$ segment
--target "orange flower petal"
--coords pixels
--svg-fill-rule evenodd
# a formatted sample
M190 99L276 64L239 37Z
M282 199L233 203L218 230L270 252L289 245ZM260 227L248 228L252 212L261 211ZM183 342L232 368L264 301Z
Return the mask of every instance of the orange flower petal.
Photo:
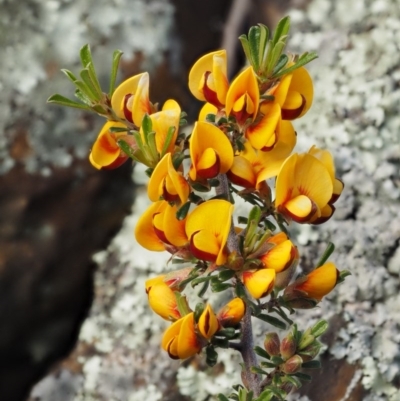
M163 282L159 282L151 286L148 291L148 298L151 309L165 320L175 320L181 318L177 305L176 298L174 293L167 284Z
M136 239L140 245L149 250L154 251L164 251L165 247L164 243L160 240L155 231L153 225L153 219L154 215L163 211L168 205L168 203L164 201L159 201L154 203L142 214L137 223L135 229L135 235Z
M182 323L179 334L178 339L178 346L177 344L178 355L180 359L185 359L196 354L201 351L201 346L195 332L195 325L194 316L193 312L182 318Z
M219 324L216 316L214 312L208 303L200 317L197 325L200 332L205 339L210 340L214 335L217 331L219 327Z
M235 184L241 186L248 188L255 188L256 184L256 175L253 168L252 164L245 157L241 156L235 156L234 159L233 164L231 168L227 174L230 181Z
M241 298L234 298L219 311L217 317L221 325L225 327L234 326L238 324L244 316L246 308L246 304L244 302Z
M274 269L260 269L256 271L247 271L243 273L243 282L246 288L250 294L253 298L258 299L263 297L267 295L273 290L276 273Z
M179 247L185 246L189 241L187 236L185 230L186 219L182 220L178 220L176 217L176 213L178 209L177 206L170 206L165 209L164 214L163 225L164 233L168 241L173 245Z
M293 251L292 253L293 244L289 239L277 245L260 258L263 262L266 268L273 269L277 273L278 273L286 269L291 264Z
M336 286L339 272L333 262L329 262L316 269L307 275L306 281L294 287L297 291L298 290L306 292L309 297L314 299L321 300L323 296L327 295Z

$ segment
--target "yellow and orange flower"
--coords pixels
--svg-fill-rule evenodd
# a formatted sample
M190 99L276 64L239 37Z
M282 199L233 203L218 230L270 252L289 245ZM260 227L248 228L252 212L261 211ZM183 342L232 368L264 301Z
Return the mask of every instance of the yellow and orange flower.
M310 109L313 99L313 85L312 80L308 72L304 67L300 67L291 73L284 76L279 83L268 91L267 94L275 96L275 101L280 105L282 118L285 120L292 120L302 116Z
M198 329L201 334L205 339L210 340L219 329L219 323L217 318L213 310L208 303L200 317L197 325Z
M211 104L220 109L225 105L225 100L229 85L227 77L227 65L226 50L219 50L203 56L194 64L189 73L189 88L192 94L198 99L202 101L206 101Z
M252 66L249 66L236 77L230 86L226 96L226 102L225 109L228 116L233 115L241 126L250 118L254 121L258 111L259 106L260 96L256 75Z
M162 340L162 348L167 351L170 357L174 359L185 359L190 357L201 351L202 347L199 339L196 334L194 316L193 311L175 322L165 331Z
M266 268L255 270L251 270L243 272L242 277L243 283L247 290L253 298L258 299L266 296L272 292L274 285L276 274L275 270Z
M224 327L228 327L237 325L242 319L245 313L246 307L244 301L240 298L234 298L224 306L220 310L217 315L217 318L220 324Z
M235 157L231 168L228 174L229 179L235 184L248 188L259 188L262 182L277 175L283 163L292 151L296 143L296 135L292 125L289 121L281 121L278 140L273 149L267 152L254 149L250 142L245 142L245 150Z
M299 292L304 293L304 296L320 301L324 296L331 292L336 285L338 281L339 276L339 272L334 263L328 262L323 265L310 273L304 278L303 277L286 289L288 293L293 292Z
M111 99L111 107L119 118L124 118L138 127L140 127L145 114L152 114L152 108L149 99L149 74L146 72L134 76L126 80L117 87L114 92Z
M224 132L214 125L207 122L198 121L195 125L190 141L190 155L192 163L189 173L190 178L194 181L199 180L213 178L222 173L226 173L232 166L234 156L231 144Z
M174 166L173 166L171 153L167 153L156 166L149 181L148 188L148 195L150 200L154 202L163 199L170 203L173 203L179 205L187 201L190 191L190 187L181 172L175 170Z
M93 145L89 158L90 163L97 169L111 169L116 168L123 164L129 157L123 152L121 150L117 143L118 138L123 137L128 142L129 138L125 132L117 133L110 132L110 127L123 128L127 127L123 124L118 122L108 121L102 128L96 140Z
M209 200L199 205L188 215L185 228L187 237L190 239L190 249L193 255L199 259L214 262L218 265L223 265L226 261L228 256L225 247L231 225L231 219L233 211L233 206L230 202L223 200Z
M329 152L312 148L309 153L301 154L294 154L287 159L283 165L277 177L276 184L276 193L275 206L278 212L300 223L309 223L318 224L327 220L331 217L334 211L333 202L337 200L343 188L343 184L334 177L334 170L332 157Z
M164 281L165 276L158 276L158 277L147 280L145 284L148 297L149 304L152 310L164 319L167 320L172 320L174 321L181 318L180 313L178 309L176 297L173 290L167 285Z

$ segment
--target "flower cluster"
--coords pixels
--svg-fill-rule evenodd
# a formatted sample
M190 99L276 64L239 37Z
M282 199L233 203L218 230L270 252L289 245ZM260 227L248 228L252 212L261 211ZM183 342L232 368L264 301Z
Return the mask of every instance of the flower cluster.
M249 64L231 81L227 74L227 56L225 50L214 51L201 57L190 70L188 86L193 96L204 103L197 120L188 133L182 131L186 115L176 101L170 98L160 109L148 99L150 82L148 72L127 79L114 90L116 66L113 70L110 93L91 97L88 90L85 106L108 118L92 147L89 160L96 169L113 169L130 159L148 166L149 180L147 190L150 205L140 218L135 228L135 236L139 244L151 251L171 253L171 263L182 264L184 268L147 280L146 286L150 307L163 318L172 322L163 335L162 347L172 358L185 359L205 349L210 366L216 362L216 346L233 347L245 354L246 338L239 326L251 325L251 315L282 328L290 321L286 311L292 313L294 309L315 307L347 274L327 260L333 250L331 246L309 274L295 277L300 257L287 229L290 222L316 224L325 223L335 212L334 204L343 190L343 183L336 177L333 156L327 151L313 146L307 153L293 153L296 142L296 134L292 121L301 117L310 109L313 99L313 82L304 65L317 56L307 53L300 56L283 54L290 22L286 17L279 24L274 36L270 39L268 30L263 24L253 28L240 38ZM280 374L296 373L302 365L300 354L284 357L285 347L275 354L270 344L279 342L274 334L266 347L269 356L279 357L275 365L278 385ZM216 314L204 298L209 290L213 292L229 291L231 300ZM241 197L253 207L247 216L235 216L234 197ZM193 311L188 304L184 291L199 286L201 300ZM95 74L90 61L90 53L87 48L83 50L82 62L92 80L90 89L96 88ZM253 384L248 384L257 394L268 387ZM58 94L50 100L64 104L68 101ZM308 348L297 345L300 352ZM85 88L86 80L78 89ZM295 355L296 369L292 363Z

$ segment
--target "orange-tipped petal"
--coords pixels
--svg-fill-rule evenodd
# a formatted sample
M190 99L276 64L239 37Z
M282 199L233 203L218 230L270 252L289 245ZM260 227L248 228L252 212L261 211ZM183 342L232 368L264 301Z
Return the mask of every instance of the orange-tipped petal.
M164 244L157 235L154 229L153 223L153 219L154 215L163 211L168 205L168 203L164 201L159 201L154 203L142 214L137 223L135 229L135 235L136 239L140 245L149 250L154 251L165 251L165 246Z
M277 273L283 271L290 266L294 254L293 250L294 246L290 240L285 240L274 247L260 258L263 262L266 268L273 269Z
M111 127L126 128L126 125L118 122L108 121L102 128L93 146L90 154L89 159L93 166L98 169L105 168L109 168L112 166L118 167L114 164L122 158L124 162L128 157L122 153L116 142L118 135L109 131Z
M254 120L258 111L260 97L257 79L253 69L250 65L237 76L230 86L226 98L225 110L228 116L234 114L238 120L239 123L244 123L246 119L250 117Z
M281 117L281 112L280 107L278 103L274 102L269 104L265 106L263 111L264 115L259 122L257 122L249 126L246 131L246 136L255 150L256 149L261 149L265 147L273 147L277 139L276 136L276 129L279 121Z
M203 312L200 316L198 323L198 328L201 334L205 339L210 340L214 335L217 331L219 327L219 324L216 316L214 312L208 303Z
M197 172L200 168L204 171L204 166L215 167L218 163L210 164L210 156L216 162L218 155L219 171L215 176L220 173L226 173L232 166L234 157L231 143L223 131L214 125L207 122L198 121L195 125L190 141L190 155L192 162L192 167L190 171L190 176L192 180L197 180Z
M161 345L164 350L168 352L169 356L174 359L179 359L178 350L178 340L183 321L183 318L181 318L168 327L166 331L164 332Z
M176 320L181 318L178 308L176 298L174 292L167 284L163 282L159 282L149 287L148 294L148 299L151 309L165 320Z
M190 241L190 248L191 252L196 258L212 262L216 261L220 251L221 245L218 239L211 234L208 230L204 229L203 230L196 232L191 236Z
M255 188L257 180L256 174L250 161L244 157L239 155L240 156L235 156L232 167L227 174L230 181L235 184L247 188Z
M137 86L136 91L133 95L132 108L132 119L134 123L137 127L141 126L143 118L146 113L149 114L152 112L149 99L149 76L147 72L142 74L138 82Z
M244 301L240 298L234 298L227 304L218 312L217 318L222 326L225 327L234 326L238 324L242 319L245 313L246 307Z
M181 359L185 359L198 353L201 349L201 345L196 335L195 328L194 314L192 312L181 319L183 320L180 329L177 346L178 356Z
M145 289L147 294L152 286L162 283L164 283L164 281L165 275L158 275L160 276L153 277L145 281Z
M308 297L319 300L321 300L323 296L327 295L336 286L338 279L339 272L333 262L327 262L322 266L316 269L307 275L306 280L302 283L294 286L295 289L306 293Z
M226 256L224 249L228 236L231 224L231 218L233 211L233 206L230 202L223 200L209 200L199 205L191 212L187 218L185 230L188 238L192 238L195 233L194 246L200 250L211 255L215 255L218 246L218 252L216 260L217 265L223 264L226 260ZM207 241L202 233L199 237L200 232L207 233L209 240Z
M263 297L267 295L273 290L276 273L274 269L260 269L256 271L247 271L243 273L243 282L246 288L250 294L253 298L258 299Z

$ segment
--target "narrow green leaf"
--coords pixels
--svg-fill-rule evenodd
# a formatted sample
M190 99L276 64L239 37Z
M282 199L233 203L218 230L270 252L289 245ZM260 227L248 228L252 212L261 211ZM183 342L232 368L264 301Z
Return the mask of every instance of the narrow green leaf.
M246 399L246 401L252 401L253 399L253 395L254 395L253 391L249 391L247 394Z
M58 104L64 106L70 107L87 110L91 110L90 107L84 104L76 102L58 94L51 95L47 100L48 103L53 103Z
M281 54L278 60L273 69L272 74L273 75L277 74L287 63L289 59L287 55L285 54Z
M320 336L325 333L328 328L328 322L324 320L322 320L318 322L311 328L311 334L316 338Z
M175 169L178 170L180 166L185 158L185 157L184 153L181 153L177 152L173 154L172 158L172 162Z
M128 132L129 130L129 128L125 127L111 127L110 126L109 131L113 133Z
M210 276L204 276L196 278L191 281L191 285L193 288L199 284L205 282L205 281L209 281L213 278Z
M145 139L145 143L149 144L148 143L147 137L152 131L152 121L149 115L146 113L143 118L141 127L143 130L144 135Z
M133 135L135 139L136 143L144 158L146 162L142 164L144 164L149 167L150 167L149 158L150 157L148 153L147 148L144 146L142 138L139 132L137 131L133 131Z
M353 274L350 271L346 270L342 270L341 272L340 270L339 277L337 283L338 284L342 283L345 279L348 276Z
M268 389L267 389L263 391L256 400L257 401L271 401L274 396L273 392L272 392Z
M299 372L293 374L290 376L293 376L299 378L300 380L310 382L312 379L310 375Z
M217 399L218 397L218 401L229 401L229 400L226 396L222 394L218 394Z
M260 31L259 46L259 50L258 59L260 60L260 64L262 62L266 48L269 38L269 31L268 27L262 24L258 24Z
M290 375L287 375L283 377L283 382L289 382L294 385L297 389L301 387L302 385L301 381L299 380L295 377Z
M151 131L147 136L147 142L151 157L152 162L156 163L159 159L159 155L157 150L155 136L156 138L156 133L153 131Z
M267 352L267 351L262 348L258 346L254 347L254 349L255 353L263 358L268 359L270 359L270 356Z
M217 347L227 349L229 348L229 341L225 338L221 338L213 337L212 343Z
M92 80L88 69L87 68L82 70L81 69L80 75L82 79L83 82L90 91L92 97L99 101L100 100L102 96L101 91L99 94L99 92Z
M175 130L176 130L175 127L171 126L168 130L167 133L163 146L160 156L161 159L166 153L171 143Z
M238 219L237 217L238 224L247 224L248 222L248 218L243 216L238 216Z
M89 63L93 63L92 58L91 52L89 44L85 44L80 50L80 56L81 62L83 67L86 68Z
M197 294L199 298L202 298L206 292L209 286L210 281L205 281L202 286L200 290L199 290Z
M240 36L239 39L241 43L245 54L248 61L251 62L251 53L248 39L247 38L244 34Z
M182 295L180 292L176 291L174 292L177 303L177 308L180 313L181 316L184 316L192 312L188 304L186 296Z
M319 360L310 360L312 361L305 362L302 364L302 368L307 369L317 369L321 368L321 364Z
M113 54L112 65L110 80L109 93L109 97L111 98L114 92L115 88L115 84L118 71L118 68L121 56L122 56L123 52L119 50L115 50Z
M222 271L218 274L218 278L220 282L223 282L230 279L234 277L236 273L234 270L227 269L227 270Z
M85 82L78 80L77 80L73 82L77 88L82 94L86 96L86 97L90 103L91 104L96 104L98 100L98 96L93 91L90 86L88 86Z
M258 374L264 375L268 375L268 372L264 371L264 370L256 366L252 366L250 370L251 370L251 372Z
M251 56L251 60L249 60L253 67L255 71L259 70L260 63L259 56L260 34L260 28L257 26L252 26L249 31L248 36L249 45Z
M290 28L290 17L286 16L280 20L276 28L272 41L272 47L276 47L275 46L281 39L283 37L288 35Z
M186 217L190 208L191 203L192 202L188 201L180 207L176 213L176 218L180 221L184 220Z
M92 108L92 103L90 99L90 98L86 97L88 96L80 90L78 89L76 89L74 93L75 97L84 103L91 108Z
M226 337L227 339L231 339L235 337L237 333L236 332L235 328L231 327L229 327L218 331L216 334L216 336L221 337Z
M329 242L323 254L317 264L316 268L318 268L322 266L328 259L332 254L334 251L335 247L333 243L331 242Z
M213 123L215 122L216 115L211 113L210 113L206 115L206 121Z
M65 74L69 80L73 83L78 80L76 76L70 71L66 69L61 69L61 72Z
M284 362L283 358L276 356L272 356L271 358L271 362L275 364L275 365L279 365L283 363L284 363Z
M232 288L232 284L226 283L222 283L214 281L211 281L211 288L213 292L221 292L229 288Z
M200 302L198 304L197 302L194 312L194 317L196 324L199 320L199 319L205 308L205 307L204 303Z
M249 224L254 221L254 222L257 226L259 222L261 217L261 210L259 206L254 206L251 210L248 216L248 222L249 220L248 227L249 230Z
M86 68L88 69L89 75L92 82L95 87L97 92L102 96L103 95L103 91L102 90L98 79L97 74L95 70L94 65L93 63L89 63Z
M318 57L317 53L312 52L311 53L307 53L307 55L303 57L302 55L297 62L293 65L285 69L283 69L272 77L274 79L287 74L291 73L295 70L307 64Z
M263 314L260 314L256 317L274 326L283 330L287 329L286 328L286 324L279 319L276 318L272 316Z
M270 362L261 362L261 366L265 368L276 368L278 365L274 363Z

